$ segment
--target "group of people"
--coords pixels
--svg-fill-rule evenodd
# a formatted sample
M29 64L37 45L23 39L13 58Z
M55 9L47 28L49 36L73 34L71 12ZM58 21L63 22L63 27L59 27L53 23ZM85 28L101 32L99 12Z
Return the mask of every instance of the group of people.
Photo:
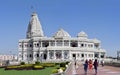
M96 58L94 61L90 59L91 60L88 60L86 59L83 65L84 65L84 67L85 75L87 75L88 68L90 72L91 70L91 73L94 68L95 70L95 75L97 75L98 65L99 64L100 64ZM79 68L78 67L76 60L74 64L75 65L75 69ZM101 62L102 68L104 65L104 60L102 60Z
M91 72L93 68L93 65L95 70L95 75L97 75L97 72L98 62L96 58L94 62L91 60L88 61L88 60L85 61L84 66L85 75L87 74L87 73L88 68Z

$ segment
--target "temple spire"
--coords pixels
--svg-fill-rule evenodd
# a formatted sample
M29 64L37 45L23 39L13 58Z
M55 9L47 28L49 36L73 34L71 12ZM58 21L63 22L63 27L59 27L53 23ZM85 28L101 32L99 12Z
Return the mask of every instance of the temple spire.
M37 12L33 12L32 16L31 14L31 19L28 26L27 34L27 38L41 37L45 37L44 36L41 24L36 13Z

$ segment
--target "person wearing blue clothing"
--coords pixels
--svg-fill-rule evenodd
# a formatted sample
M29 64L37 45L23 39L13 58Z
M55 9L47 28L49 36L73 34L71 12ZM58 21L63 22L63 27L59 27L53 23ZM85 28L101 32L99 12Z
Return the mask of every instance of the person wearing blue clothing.
M84 64L84 67L85 75L87 75L88 64L88 60L86 60Z

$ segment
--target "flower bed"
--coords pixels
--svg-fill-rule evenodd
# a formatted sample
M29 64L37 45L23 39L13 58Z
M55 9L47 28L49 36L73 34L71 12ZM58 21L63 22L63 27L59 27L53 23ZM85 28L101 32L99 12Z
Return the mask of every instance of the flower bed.
M39 70L44 69L44 67L39 65L34 65L33 68L35 70Z
M35 64L28 64L15 66L9 66L5 67L5 70L40 70L45 68L46 67L54 67L56 65L53 63L38 63L40 64L37 63Z

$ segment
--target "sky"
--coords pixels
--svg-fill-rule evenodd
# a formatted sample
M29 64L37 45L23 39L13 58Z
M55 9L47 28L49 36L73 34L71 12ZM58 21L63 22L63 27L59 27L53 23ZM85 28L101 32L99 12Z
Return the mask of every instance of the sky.
M26 37L26 33L28 25L32 12L36 11L38 15L45 35L46 36L50 37L54 35L58 30L58 29L62 28L69 33L72 37L76 37L79 32L82 31L86 32L88 36L88 38L92 39L96 38L100 40L101 42L101 47L107 51L107 56L116 56L118 50L120 50L120 0L0 0L0 54L17 54L18 52L18 40L21 39L25 39Z

